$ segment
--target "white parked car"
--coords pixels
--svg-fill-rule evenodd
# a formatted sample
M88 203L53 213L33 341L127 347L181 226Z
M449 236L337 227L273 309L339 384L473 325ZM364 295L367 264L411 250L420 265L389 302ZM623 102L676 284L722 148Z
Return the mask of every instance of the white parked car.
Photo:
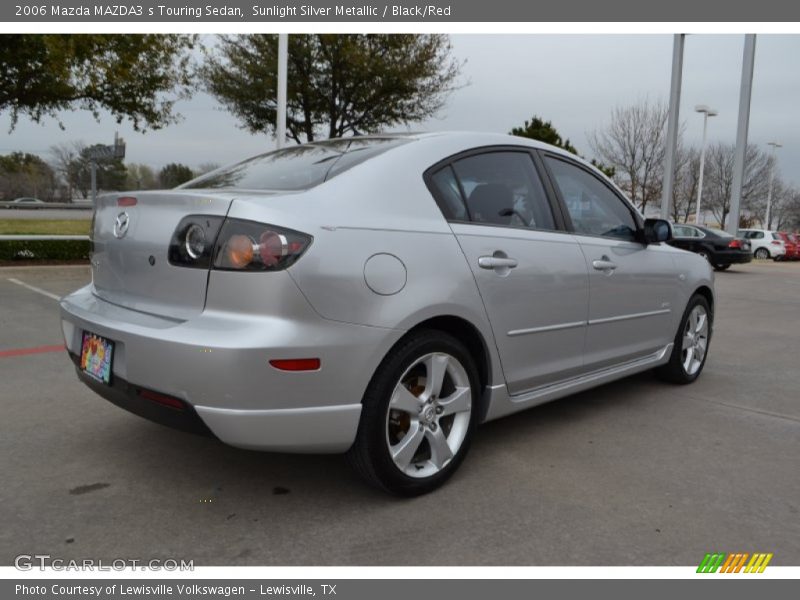
M750 241L753 254L755 259L769 259L780 260L786 253L786 248L783 239L779 236L777 232L763 229L740 229L737 233L738 237L742 237Z

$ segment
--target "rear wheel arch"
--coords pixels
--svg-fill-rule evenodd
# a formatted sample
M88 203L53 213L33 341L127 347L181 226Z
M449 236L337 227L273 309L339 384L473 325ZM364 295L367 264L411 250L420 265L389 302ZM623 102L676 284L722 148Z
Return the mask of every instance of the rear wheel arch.
M425 320L418 323L408 330L389 350L384 357L390 355L395 348L403 343L411 335L423 330L444 332L460 341L468 350L476 366L480 387L482 391L491 383L491 362L489 350L483 335L471 322L461 317L450 315L439 315ZM488 410L488 399L483 392L477 400L481 403L477 413L479 423L483 421Z

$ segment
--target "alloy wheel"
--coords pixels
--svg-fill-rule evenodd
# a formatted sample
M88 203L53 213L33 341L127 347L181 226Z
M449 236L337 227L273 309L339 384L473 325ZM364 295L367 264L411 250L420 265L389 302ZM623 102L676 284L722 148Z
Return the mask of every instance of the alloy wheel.
M696 305L692 310L686 322L683 336L681 360L684 371L689 375L693 375L698 372L702 365L707 351L709 329L708 314L705 308L700 305Z
M440 352L422 355L412 363L400 378L395 387L389 402L386 420L386 442L392 459L396 467L407 476L417 478L431 477L445 468L458 452L468 432L472 407L472 394L469 377L464 366L452 355Z

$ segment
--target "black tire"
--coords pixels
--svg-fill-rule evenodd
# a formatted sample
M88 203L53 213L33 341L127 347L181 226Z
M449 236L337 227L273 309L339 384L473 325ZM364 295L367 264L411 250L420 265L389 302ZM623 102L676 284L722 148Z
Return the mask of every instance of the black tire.
M708 254L704 251L701 251L697 253L700 256L710 263L711 263L711 260Z
M769 251L765 248L757 248L754 254L754 258L761 260L769 259L770 255Z
M732 265L728 264L715 264L717 265L713 265L714 270L717 271L724 271L728 269Z
M678 384L688 384L694 382L702 372L708 356L713 329L713 314L705 297L699 293L692 296L686 307L676 334L669 362L655 370L658 377L667 382ZM698 370L691 374L686 371L683 365L683 337L689 317L693 309L698 305L702 306L706 312L708 320L708 333L706 350Z
M427 493L442 485L458 468L467 454L478 419L480 390L478 372L473 359L466 347L458 340L447 333L435 330L421 330L411 334L399 342L384 359L374 374L364 395L362 412L355 442L346 455L348 461L355 471L369 483L385 491L401 496L415 496ZM416 361L430 353L445 353L456 359L466 372L471 392L471 407L465 436L453 457L437 473L424 477L412 477L401 471L391 457L387 435L387 421L391 397L401 378Z

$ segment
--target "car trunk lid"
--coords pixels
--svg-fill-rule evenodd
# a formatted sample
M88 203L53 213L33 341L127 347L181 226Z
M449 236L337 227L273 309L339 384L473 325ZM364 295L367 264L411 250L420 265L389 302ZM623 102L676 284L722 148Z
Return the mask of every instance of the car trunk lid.
M92 234L93 250L91 263L95 294L106 301L135 310L183 320L202 311L205 305L208 269L173 266L168 259L168 248L176 227L184 216L196 214L225 217L233 199L232 195L200 193L193 191L174 190L168 191L102 196L97 201Z

